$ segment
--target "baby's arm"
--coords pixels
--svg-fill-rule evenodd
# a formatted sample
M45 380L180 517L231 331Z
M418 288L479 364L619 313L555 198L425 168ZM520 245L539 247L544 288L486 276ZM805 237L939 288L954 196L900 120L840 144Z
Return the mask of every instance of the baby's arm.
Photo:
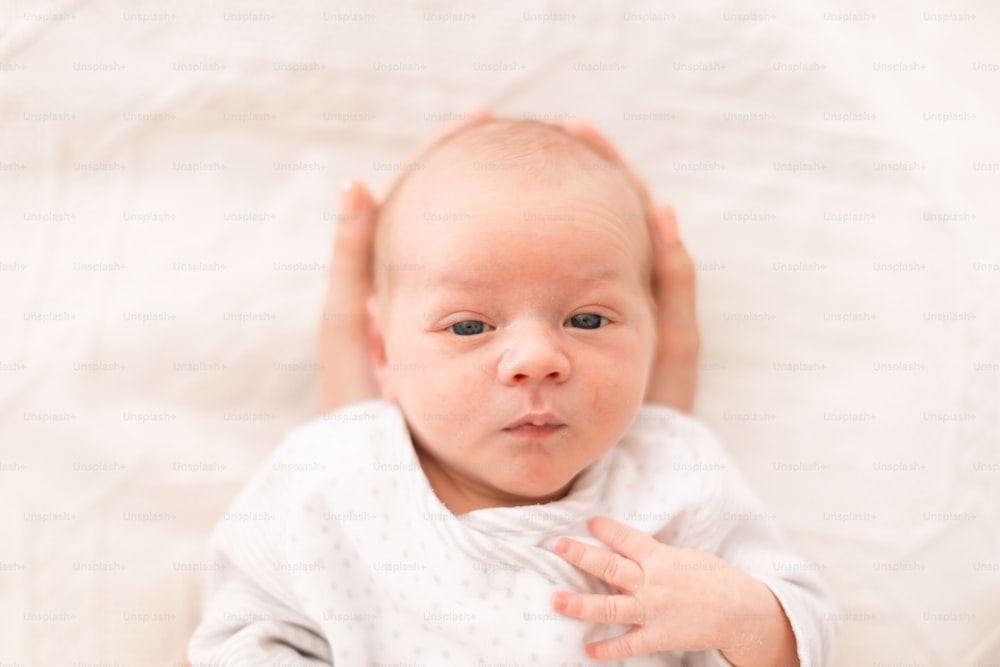
M262 589L230 563L232 570L216 577L210 588L202 620L189 645L189 657L194 665L258 665L262 667L285 664L320 667L332 665L329 646L309 621Z
M284 550L287 507L294 482L290 474L275 471L270 460L242 491L213 532L211 543L211 563L218 568L209 573L202 619L189 644L189 658L194 665L258 665L270 667L279 664L318 666L333 664L330 647L316 626L298 610L287 579L275 564L287 561Z
M587 654L600 659L622 659L634 655L673 650L688 651L684 664L690 667L817 666L829 664L833 640L835 614L814 568L791 550L769 513L710 434L698 425L690 435L698 441L692 467L700 477L700 498L693 505L675 542L687 548L665 544L638 530L604 517L590 520L589 528L611 551L566 538L558 540L554 550L567 561L613 586L622 593L615 595L588 595L560 592L552 599L555 612L600 623L634 625L626 634L587 645Z
M702 535L681 536L687 543L702 544L695 547L711 552L746 575L745 583L752 584L758 591L754 598L761 606L761 612L748 614L744 619L733 619L732 629L745 639L741 642L747 650L760 638L754 636L754 629L765 626L756 622L769 617L775 608L781 613L785 628L792 631L792 645L798 658L784 664L817 666L830 664L836 628L836 610L817 572L821 567L807 561L793 550L782 533L775 514L769 511L713 436L698 424L705 441L705 464L717 463L714 473L704 473L711 481L706 486L706 502L698 507L690 524L692 530L703 531ZM742 651L725 652L734 664L742 664L736 659ZM716 665L706 657L704 662L694 659L689 665Z

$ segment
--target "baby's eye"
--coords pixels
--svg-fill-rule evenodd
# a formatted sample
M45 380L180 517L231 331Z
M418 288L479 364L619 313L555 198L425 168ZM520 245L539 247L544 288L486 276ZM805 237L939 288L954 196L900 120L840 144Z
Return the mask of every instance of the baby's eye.
M597 314L589 313L585 313L572 316L569 321L573 327L584 329L596 329L606 322L606 318Z
M455 323L449 327L450 331L461 336L467 336L476 335L484 332L486 325L481 321L468 320Z

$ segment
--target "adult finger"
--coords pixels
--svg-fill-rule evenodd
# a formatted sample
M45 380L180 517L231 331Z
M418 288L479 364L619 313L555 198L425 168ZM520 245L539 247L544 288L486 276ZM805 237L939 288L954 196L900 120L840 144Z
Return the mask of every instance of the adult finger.
M552 605L553 610L564 615L600 623L607 623L623 625L632 625L641 624L644 620L644 612L638 600L630 595L581 594L565 592L559 592L553 596Z
M609 140L587 122L581 119L575 119L564 123L561 126L570 134L589 145L606 159L621 166L626 166L624 161Z
M320 407L323 412L328 412L352 403L377 397L379 392L366 351L368 331L367 299L372 289L372 251L376 207L370 193L360 183L349 181L340 191L340 221L336 229L327 289L317 340L317 352L320 365Z
M656 312L657 339L654 367L644 400L650 403L664 405L689 413L693 411L698 381L698 360L700 341L696 311L695 268L679 238L674 211L668 206L657 207L654 231L654 289L657 307Z
M360 182L349 180L340 187L340 218L335 237L330 270L330 288L345 287L364 292L370 291L372 283L372 256L377 208L371 194Z
M651 215L652 207L650 195L644 183L624 160L608 139L583 119L576 119L563 124L563 128L570 134L589 146L607 160L621 167L640 195L647 215Z
M697 348L698 341L696 315L695 266L679 238L675 213L672 207L666 205L655 208L654 237L654 278L656 287L658 312L659 317L665 319L669 330L669 340Z

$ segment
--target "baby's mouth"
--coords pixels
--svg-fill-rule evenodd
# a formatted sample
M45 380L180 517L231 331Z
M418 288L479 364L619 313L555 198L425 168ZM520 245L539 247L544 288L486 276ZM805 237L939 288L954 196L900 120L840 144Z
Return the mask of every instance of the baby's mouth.
M539 426L532 424L526 424L512 428L503 429L507 432L519 437L530 438L541 438L553 435L566 427L564 424L543 425Z
M512 423L502 430L518 437L529 438L544 438L555 434L567 427L563 422L550 413L534 413L526 416Z

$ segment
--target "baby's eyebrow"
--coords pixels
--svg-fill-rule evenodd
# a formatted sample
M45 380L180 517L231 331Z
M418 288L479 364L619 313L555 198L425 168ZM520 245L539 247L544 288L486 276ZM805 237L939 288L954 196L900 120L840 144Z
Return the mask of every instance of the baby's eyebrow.
M491 281L508 276L515 279L528 265L515 262L508 263L498 262L478 262L470 265L471 271L457 272L453 271L445 272L433 276L431 283L435 287L448 287L471 288L488 286ZM591 283L610 282L620 280L626 274L618 264L596 262L578 265L572 272L574 277L582 282Z

